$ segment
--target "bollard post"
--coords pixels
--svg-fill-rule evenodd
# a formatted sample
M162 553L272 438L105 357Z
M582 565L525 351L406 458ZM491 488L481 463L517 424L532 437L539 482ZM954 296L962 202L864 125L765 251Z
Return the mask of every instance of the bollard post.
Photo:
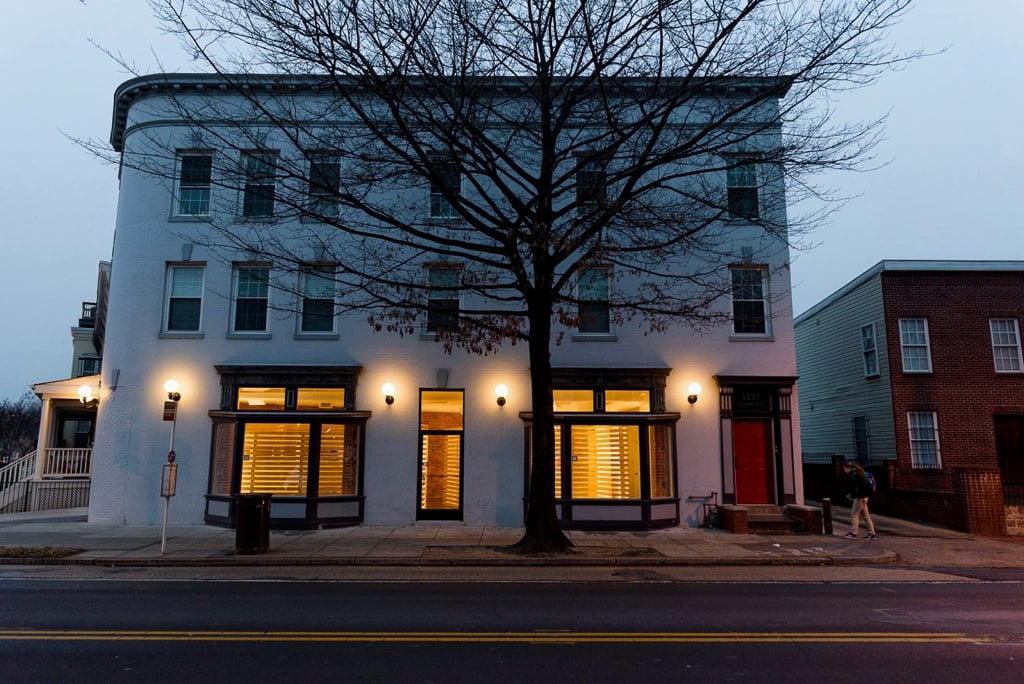
M822 516L824 531L825 535L833 535L832 507L830 498L822 498Z

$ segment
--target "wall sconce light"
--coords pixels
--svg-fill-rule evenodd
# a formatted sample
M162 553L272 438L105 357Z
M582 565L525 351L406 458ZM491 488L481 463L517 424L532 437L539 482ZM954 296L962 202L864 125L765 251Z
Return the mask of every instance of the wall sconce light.
M690 404L694 404L697 402L698 398L702 391L702 385L698 382L691 382L688 386L688 395L687 400Z
M499 384L495 386L495 392L497 404L499 406L504 406L506 403L509 390L508 386L504 384Z
M180 401L181 397L177 381L170 379L164 383L164 389L167 393L168 399L175 402Z
M88 385L81 385L78 390L79 400L81 404L88 408L92 408L97 406L99 402L98 398L94 397L92 387Z
M395 386L392 382L387 382L382 385L381 389L386 404L390 406L395 402Z

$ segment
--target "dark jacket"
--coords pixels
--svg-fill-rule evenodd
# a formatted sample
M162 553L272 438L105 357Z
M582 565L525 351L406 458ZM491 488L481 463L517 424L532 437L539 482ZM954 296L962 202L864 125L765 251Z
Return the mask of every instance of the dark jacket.
M872 493L865 476L861 474L856 470L851 470L846 476L845 484L846 488L846 494L850 497L856 499L869 497Z

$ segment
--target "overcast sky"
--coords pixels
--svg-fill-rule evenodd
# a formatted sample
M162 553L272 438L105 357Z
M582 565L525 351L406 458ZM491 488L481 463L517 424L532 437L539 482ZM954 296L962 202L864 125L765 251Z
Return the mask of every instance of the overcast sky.
M890 113L885 142L878 151L883 169L823 177L821 182L854 199L809 238L814 247L793 253L794 308L799 314L882 259L1024 259L1021 212L1024 129L1020 122L1024 53L1019 46L1024 15L1023 0L919 0L918 5L891 36L900 51L948 49L885 77L877 84L840 100L839 116L853 121ZM4 163L0 165L0 204L4 209L0 301L0 399L16 398L33 384L72 376L71 326L78 320L82 302L94 300L98 261L110 258L117 197L116 169L98 161L64 137L108 139L114 89L130 76L92 43L123 55L143 72L190 69L174 42L159 33L145 0L37 0L33 2L0 1L0 84L3 94Z

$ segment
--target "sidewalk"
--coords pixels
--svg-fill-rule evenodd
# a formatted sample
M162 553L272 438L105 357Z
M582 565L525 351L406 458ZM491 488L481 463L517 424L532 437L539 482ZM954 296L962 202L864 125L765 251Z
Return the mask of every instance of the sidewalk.
M841 512L835 519L835 535L736 535L720 530L677 528L639 532L567 532L577 547L569 553L531 556L516 555L506 549L521 537L520 529L469 527L453 524L426 524L404 527L363 526L321 530L271 531L268 551L260 553L239 553L234 530L207 526L168 527L166 553L161 554L161 527L133 527L85 522L83 511L61 516L36 514L0 517L0 564L39 565L90 565L110 567L206 566L318 566L341 565L382 566L591 566L854 565L896 563L953 567L1024 567L1024 538L987 539L878 515L874 516L880 541L849 540L837 535L847 530ZM9 549L44 547L79 549L75 554L59 558L17 557Z

